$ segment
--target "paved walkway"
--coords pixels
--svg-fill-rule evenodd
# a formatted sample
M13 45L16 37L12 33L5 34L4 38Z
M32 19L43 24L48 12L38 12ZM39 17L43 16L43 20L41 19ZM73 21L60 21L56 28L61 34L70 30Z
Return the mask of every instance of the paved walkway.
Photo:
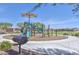
M3 38L3 36L9 35L13 35L11 34L3 34L1 35L0 33L0 42L5 41L10 41L12 43L16 43L11 40Z
M32 49L41 48L57 48L71 51L78 52L79 52L79 46L78 48L79 44L79 38L72 36L68 36L68 38L66 39L53 41L39 41L41 42L37 41L29 41L27 44L23 45L24 50L25 49L27 48L31 49L32 47Z
M79 38L74 36L68 36L68 38L66 39L61 40L49 41L30 41L26 44L25 44L21 47L24 49L28 49L26 48L30 49L43 48L57 48L71 51L79 52L79 46L78 48L79 44ZM10 34L2 34L4 35L0 35L0 42L5 41L7 41L5 40L12 42L10 43L15 43L11 40L5 39L2 37L6 35L12 35Z

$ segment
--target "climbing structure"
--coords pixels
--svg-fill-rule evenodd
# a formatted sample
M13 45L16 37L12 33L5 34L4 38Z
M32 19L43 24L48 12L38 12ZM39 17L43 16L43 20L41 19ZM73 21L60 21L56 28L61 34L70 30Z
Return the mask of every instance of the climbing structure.
M24 26L21 30L22 35L25 35L29 38L34 35L35 37L35 32L42 33L42 36L44 36L43 32L44 34L44 28L43 24L41 28L36 26L31 23L30 24L26 22L24 22Z

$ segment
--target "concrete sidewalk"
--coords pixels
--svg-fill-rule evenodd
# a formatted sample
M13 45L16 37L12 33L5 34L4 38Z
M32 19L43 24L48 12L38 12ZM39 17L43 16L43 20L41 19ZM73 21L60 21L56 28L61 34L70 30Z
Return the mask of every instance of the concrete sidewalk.
M71 51L79 52L79 46L78 48L79 44L79 38L78 38L74 36L68 36L68 38L66 39L53 41L30 41L26 44L25 44L21 47L24 49L28 49L26 48L30 49L43 48L57 48Z
M74 36L68 36L68 38L60 40L48 41L30 41L26 44L25 44L21 47L24 49L30 49L43 48L58 48L71 51L79 52L79 46L78 48L79 44L79 38ZM10 41L12 43L16 43L11 40L5 39L4 40L3 36L8 35L12 35L10 34L2 34L4 35L0 35L0 42L5 41Z

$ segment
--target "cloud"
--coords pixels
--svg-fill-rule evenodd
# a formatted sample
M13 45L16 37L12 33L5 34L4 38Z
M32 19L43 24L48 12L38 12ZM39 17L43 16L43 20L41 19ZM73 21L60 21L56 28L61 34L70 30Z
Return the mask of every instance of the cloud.
M50 19L45 21L44 24L49 24L52 25L50 24L55 25L64 24L62 25L67 24L77 22L79 21L79 19L77 18L71 18L69 19L62 20L58 21L60 20Z

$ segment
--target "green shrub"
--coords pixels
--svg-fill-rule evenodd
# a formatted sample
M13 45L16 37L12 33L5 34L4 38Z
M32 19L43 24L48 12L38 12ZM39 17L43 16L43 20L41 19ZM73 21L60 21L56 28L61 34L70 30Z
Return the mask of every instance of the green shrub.
M3 41L0 45L0 50L6 50L4 51L11 49L12 45L11 43L7 41Z
M76 33L73 35L78 36L79 36L79 33Z
M63 35L70 35L67 33L63 33Z

